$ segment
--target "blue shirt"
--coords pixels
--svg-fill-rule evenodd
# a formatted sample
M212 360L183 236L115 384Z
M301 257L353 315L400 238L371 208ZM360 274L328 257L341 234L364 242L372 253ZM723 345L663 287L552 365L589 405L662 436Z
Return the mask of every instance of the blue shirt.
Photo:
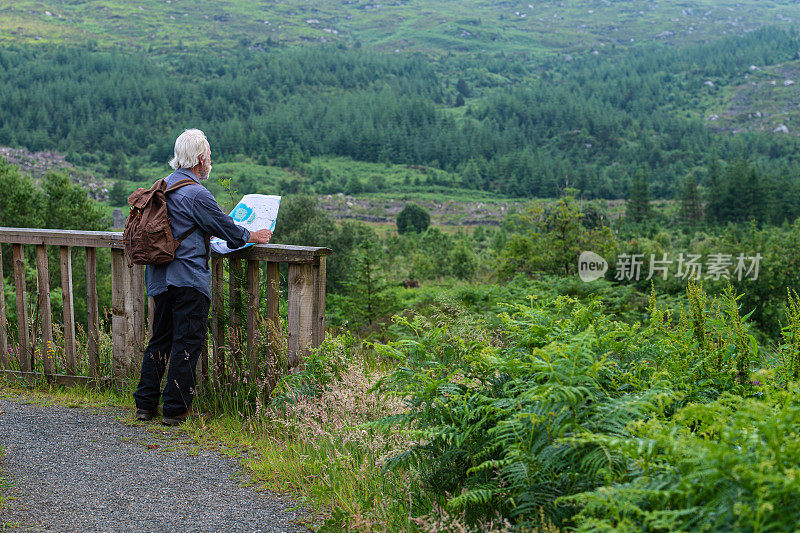
M232 218L222 211L212 194L202 185L191 170L180 168L165 179L168 187L183 179L192 179L197 184L190 184L171 192L166 195L167 208L173 235L177 240L196 224L198 228L180 244L176 251L174 261L161 265L147 265L145 271L146 288L148 296L153 297L166 292L169 286L196 288L211 300L211 273L206 258L206 242L203 232L224 239L230 248L242 247L250 239L250 231L235 224Z

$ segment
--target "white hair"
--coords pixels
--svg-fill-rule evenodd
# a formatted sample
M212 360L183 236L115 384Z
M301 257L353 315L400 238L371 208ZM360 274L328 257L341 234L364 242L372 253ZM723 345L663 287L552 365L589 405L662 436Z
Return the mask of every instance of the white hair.
M176 139L174 149L174 157L169 161L169 165L174 169L185 168L192 168L198 164L199 160L199 156L205 154L207 150L207 140L205 135L200 129L187 129Z

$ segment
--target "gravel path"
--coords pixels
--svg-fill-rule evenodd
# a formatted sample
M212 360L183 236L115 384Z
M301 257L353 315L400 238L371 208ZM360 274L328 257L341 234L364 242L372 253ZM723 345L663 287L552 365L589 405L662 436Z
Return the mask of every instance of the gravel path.
M31 404L22 399L0 398L0 445L6 449L1 470L11 485L7 495L11 498L0 512L0 532L12 525L12 530L31 531L121 531L130 532L215 531L280 532L305 530L300 524L305 514L288 498L242 486L238 461L211 450L197 449L181 444L182 430L163 427L156 421L145 424L132 423L130 413L121 409L96 410Z

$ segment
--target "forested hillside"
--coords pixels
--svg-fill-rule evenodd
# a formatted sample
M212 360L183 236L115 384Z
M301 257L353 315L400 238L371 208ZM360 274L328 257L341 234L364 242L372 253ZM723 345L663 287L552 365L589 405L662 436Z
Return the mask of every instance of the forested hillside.
M786 178L797 176L797 146L793 122L788 133L771 131L790 117L776 116L768 128L739 128L736 133L711 128L710 113L725 103L725 87L744 83L755 65L775 65L795 59L799 45L794 31L769 28L704 44L679 47L650 44L606 54L532 61L513 55L443 57L433 61L411 54L392 54L332 44L262 50L242 49L215 55L192 53L152 56L109 50L44 45L0 50L0 105L7 112L0 116L0 145L22 146L34 150L55 149L65 153L72 164L95 168L113 179L136 178L130 168L167 160L175 132L191 124L206 130L213 141L216 159L223 161L239 156L299 171L300 191L334 193L344 189L336 177L307 175L302 165L312 157L334 155L365 161L434 167L456 175L440 185L496 192L514 197L553 197L566 186L577 187L585 197L625 198L633 172L644 168L654 197L675 198L685 177L692 175L704 187L712 156L726 163L742 157L754 164L766 188L784 187Z

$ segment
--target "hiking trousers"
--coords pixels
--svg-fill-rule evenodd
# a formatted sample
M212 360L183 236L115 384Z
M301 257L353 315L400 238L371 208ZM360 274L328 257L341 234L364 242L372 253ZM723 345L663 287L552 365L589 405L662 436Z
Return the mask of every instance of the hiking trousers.
M189 412L196 387L195 368L205 340L210 301L206 295L194 288L169 286L167 291L154 297L154 313L152 337L143 355L141 377L134 398L138 409L157 410L160 396L163 400L162 412L164 416L176 416ZM166 369L167 374L163 394L161 390L161 382Z

